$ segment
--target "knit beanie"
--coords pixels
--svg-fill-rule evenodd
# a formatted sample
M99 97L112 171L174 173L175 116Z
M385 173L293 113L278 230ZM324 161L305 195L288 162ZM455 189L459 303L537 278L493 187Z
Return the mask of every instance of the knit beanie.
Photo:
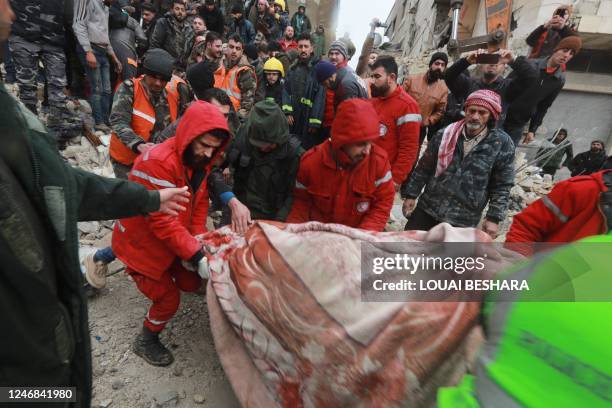
M445 62L445 64L448 64L448 56L446 53L442 52L437 52L432 55L429 63L429 67L431 67L434 62L438 60L441 60Z
M348 60L348 52L346 46L342 41L338 40L337 40L333 42L332 42L329 48L328 54L333 50L337 51L344 56L344 58Z
M251 44L246 45L244 49L244 53L250 60L254 60L258 58L258 50L257 46L253 43L249 43Z
M574 51L574 55L578 54L582 46L582 41L580 37L576 35L572 35L562 39L557 45L552 52L555 52L561 49L570 49Z
M474 105L486 108L493 116L495 120L498 120L502 110L501 105L501 98L499 94L493 91L489 90L478 90L469 95L464 105L465 109L469 106L474 106Z
M218 65L210 61L202 61L200 62L189 66L186 72L186 78L194 93L198 99L203 99L204 92L209 89L214 87L214 74Z
M164 80L168 81L172 78L173 67L175 60L167 51L157 48L149 49L144 56L143 68L144 74L153 75L158 75L162 76Z
M315 74L318 82L321 83L330 78L336 71L336 66L328 61L321 61L316 64L315 69Z

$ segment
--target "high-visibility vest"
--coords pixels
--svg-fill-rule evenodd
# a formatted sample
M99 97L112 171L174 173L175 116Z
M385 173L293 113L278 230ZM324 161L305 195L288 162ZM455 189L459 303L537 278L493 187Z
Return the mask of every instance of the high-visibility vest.
M227 71L223 63L222 62L214 74L215 80L214 86L226 92L230 99L236 112L240 109L241 95L241 91L238 86L238 78L241 73L248 70L253 69L248 66L241 66L237 65L228 70Z
M484 308L488 329L487 344L481 348L473 375L467 375L458 386L438 390L438 408L477 408L500 407L507 408L568 407L612 407L611 379L612 375L612 352L609 345L612 340L612 302L607 301L612 291L608 291L609 286L611 235L601 235L584 239L543 254L511 270L510 277L529 280L530 291L537 290L541 294L551 294L536 299L565 299L569 301L529 301L530 293L516 294L515 301L488 301Z
M131 126L132 130L146 142L148 141L156 121L156 116L154 108L150 102L144 88L141 83L143 76L132 79L134 86L134 93ZM111 136L110 149L110 156L116 161L127 166L131 166L137 156L131 149L121 142L114 131ZM172 122L177 119L179 99L178 85L185 82L181 78L173 76L166 86L167 100L170 114L170 118Z

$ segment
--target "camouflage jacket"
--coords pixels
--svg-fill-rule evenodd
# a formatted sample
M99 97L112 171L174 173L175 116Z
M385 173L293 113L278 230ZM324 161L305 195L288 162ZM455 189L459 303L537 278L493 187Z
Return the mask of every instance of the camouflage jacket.
M165 50L173 56L178 64L183 64L188 56L185 55L185 45L193 35L193 31L186 19L180 24L173 16L168 13L164 18L160 18L157 22L152 36L150 42L150 48L160 48Z
M419 198L418 207L441 222L446 222L457 227L476 227L480 221L483 211L488 203L487 219L497 223L504 219L508 204L510 190L514 182L514 144L506 133L499 129L490 130L487 136L464 157L463 136L459 136L451 164L439 177L435 177L439 149L444 129L442 129L431 140L424 155L420 159L410 178L402 187L401 194L403 198Z
M257 78L254 69L248 65L251 69L241 72L238 77L238 87L241 93L240 106L237 113L241 119L246 119L255 102L255 96L257 89ZM236 66L231 64L226 60L225 62L227 71ZM238 63L239 67L244 64Z
M114 98L110 118L111 126L121 142L131 149L134 150L138 144L144 143L143 138L135 133L131 127L134 98L134 85L132 80L125 80L119 87L116 92ZM157 98L147 91L147 93L156 113L156 122L151 133L150 141L155 140L156 134L168 126L172 121L170 116L170 112L167 100L167 93L165 89ZM144 81L141 81L141 85L146 88Z
M10 3L16 17L12 27L12 34L17 35L28 41L37 43L42 42L53 45L59 46L63 46L65 40L64 35L64 23L72 21L71 8L65 6L69 6L73 3L62 0L11 0Z

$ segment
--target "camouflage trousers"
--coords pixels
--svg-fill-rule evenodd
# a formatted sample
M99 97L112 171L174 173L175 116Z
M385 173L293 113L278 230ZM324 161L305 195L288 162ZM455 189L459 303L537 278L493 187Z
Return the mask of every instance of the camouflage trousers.
M39 63L42 62L47 83L49 102L50 107L63 108L65 104L66 97L64 93L64 88L66 85L66 58L63 48L47 44L39 44L27 41L21 37L12 34L9 39L9 47L15 67L17 80L19 88L21 101L31 110L36 114L37 98L37 78L39 67Z

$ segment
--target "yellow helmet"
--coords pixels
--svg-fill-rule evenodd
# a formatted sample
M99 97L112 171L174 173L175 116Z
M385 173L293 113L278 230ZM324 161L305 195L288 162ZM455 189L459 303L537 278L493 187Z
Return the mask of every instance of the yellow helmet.
M263 68L264 73L267 72L280 72L281 77L284 77L284 69L283 65L279 59L272 57L267 60L264 65Z
M274 0L274 3L279 5L284 12L286 8L286 6L285 1L283 0Z

